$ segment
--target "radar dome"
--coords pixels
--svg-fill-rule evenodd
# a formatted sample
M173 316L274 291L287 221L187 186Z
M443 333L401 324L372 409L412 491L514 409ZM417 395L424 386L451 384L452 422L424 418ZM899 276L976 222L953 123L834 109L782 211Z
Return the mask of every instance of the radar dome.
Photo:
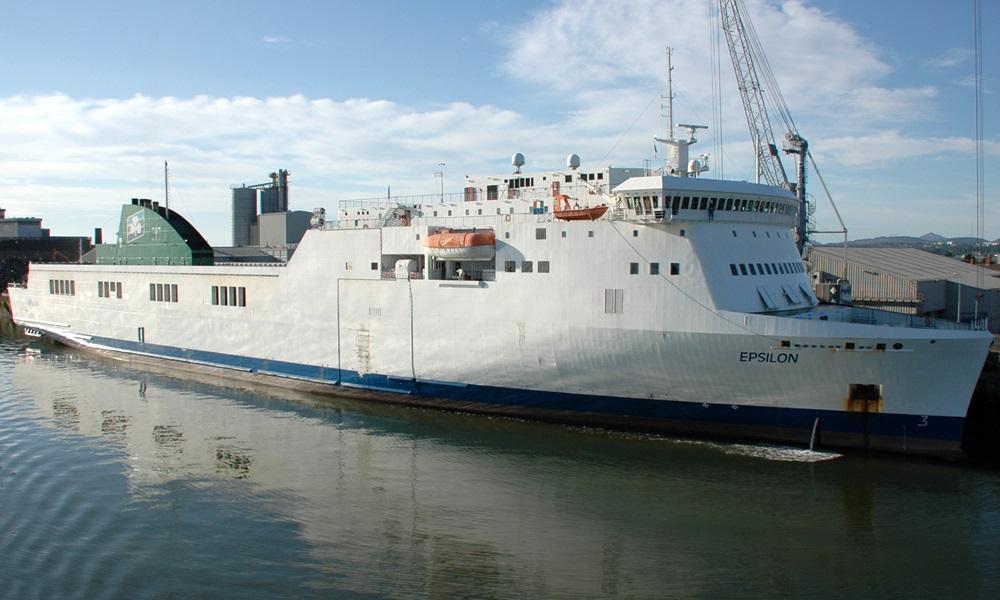
M580 157L575 153L569 155L566 160L567 167L574 170L578 169L580 167L581 161Z
M512 165L516 168L517 172L520 172L520 168L525 164L525 158L523 154L519 153L515 153L512 157L511 161Z

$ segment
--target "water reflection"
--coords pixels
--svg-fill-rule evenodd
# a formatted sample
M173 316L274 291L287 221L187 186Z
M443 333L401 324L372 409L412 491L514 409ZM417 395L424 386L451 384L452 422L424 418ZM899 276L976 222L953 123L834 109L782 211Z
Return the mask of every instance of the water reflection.
M684 442L282 393L281 399L255 390L213 387L136 371L69 352L49 352L35 359L13 358L8 381L37 421L117 450L108 472L126 481L119 507L91 507L95 512L125 510L140 531L150 521L166 527L172 537L150 536L140 555L213 563L236 580L272 577L301 594L391 597L488 597L759 596L822 594L974 594L998 588L998 570L988 549L1000 542L1000 518L992 505L1000 487L996 474L931 463L852 458L791 463L767 449ZM255 569L218 554L226 548L254 556ZM129 561L130 541L116 548L96 546ZM220 550L190 544L208 538ZM202 585L212 585L211 568L207 568Z

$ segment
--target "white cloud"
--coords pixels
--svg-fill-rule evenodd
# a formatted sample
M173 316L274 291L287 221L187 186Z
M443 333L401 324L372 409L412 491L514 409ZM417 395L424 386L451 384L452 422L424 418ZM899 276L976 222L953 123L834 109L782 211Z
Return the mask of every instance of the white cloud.
M266 44L275 45L281 45L290 43L291 39L283 36L271 35L264 35L260 40Z
M923 65L935 68L952 68L963 64L969 61L973 55L970 48L954 47L948 49L942 54L925 61Z
M63 95L0 97L0 129L3 133L5 151L0 155L0 204L15 214L42 213L51 227L72 225L77 233L87 233L91 225L74 222L80 207L100 205L109 213L116 214L117 205L136 195L162 199L162 161L170 161L175 207L219 216L207 225L205 233L214 244L228 243L227 224L219 221L228 213L229 185L261 182L275 168L289 168L294 178L293 203L300 210L322 205L334 210L334 198L372 194L390 184L401 192L432 192L437 184L432 176L439 162L447 162L448 183L457 189L461 175L501 161L545 126L528 126L519 114L495 107L455 103L426 110L413 109L384 100L356 99L337 101L296 96L269 98L155 98L139 95L124 99L74 99ZM66 211L67 201L77 204L73 211Z

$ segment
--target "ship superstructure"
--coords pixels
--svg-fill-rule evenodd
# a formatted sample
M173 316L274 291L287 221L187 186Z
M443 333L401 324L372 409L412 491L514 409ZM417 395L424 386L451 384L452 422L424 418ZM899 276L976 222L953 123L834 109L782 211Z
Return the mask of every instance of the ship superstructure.
M31 331L74 345L119 355L171 361L175 365L340 393L360 389L383 400L605 426L949 455L959 454L965 412L992 336L946 323L911 322L906 316L817 303L792 233L799 204L788 190L760 184L665 175L644 169L582 168L572 155L565 169L519 173L494 177L467 177L462 194L344 202L335 221L307 231L291 261L279 265L144 264L32 265L28 287L10 290L15 319ZM148 243L152 232L135 230L135 221L166 223L164 208L142 203L124 206L118 247ZM118 256L146 255L141 251L119 248Z

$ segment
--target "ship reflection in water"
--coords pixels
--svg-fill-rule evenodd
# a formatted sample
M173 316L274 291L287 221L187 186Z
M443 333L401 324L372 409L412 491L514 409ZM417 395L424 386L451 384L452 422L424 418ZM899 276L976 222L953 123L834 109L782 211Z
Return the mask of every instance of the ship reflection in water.
M795 450L671 440L305 396L221 387L150 374L47 347L40 356L10 342L0 344L0 580L12 597L263 596L557 598L851 595L994 596L1000 589L1000 568L994 555L1000 541L1000 474L957 465L852 456L837 458Z

